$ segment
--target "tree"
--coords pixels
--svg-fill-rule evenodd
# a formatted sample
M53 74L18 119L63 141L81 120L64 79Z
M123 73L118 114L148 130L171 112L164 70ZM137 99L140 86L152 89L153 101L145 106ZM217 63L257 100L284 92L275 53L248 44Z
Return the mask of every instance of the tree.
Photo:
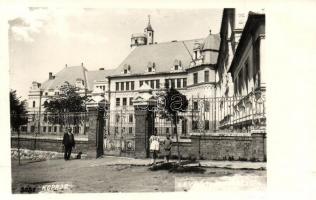
M68 124L78 125L82 121L80 116L77 112L86 112L85 106L85 102L87 98L86 96L81 96L78 94L79 88L75 86L70 84L69 82L65 82L65 84L60 87L60 94L44 102L45 116L48 114L49 117L44 117L44 121L47 121L53 124L58 124L63 125Z
M19 165L20 163L20 126L26 124L27 124L28 120L27 115L26 104L26 100L20 101L20 98L18 98L15 90L11 90L10 93L10 123L12 131L17 131L18 133L18 153Z
M21 125L23 125L27 124L28 121L27 116L26 104L26 100L20 101L20 98L18 98L15 90L11 90L10 93L10 121L11 129L14 131L19 131Z
M171 88L164 93L163 98L163 103L164 111L162 115L162 117L167 118L171 118L171 120L175 128L174 131L176 136L177 146L178 158L179 164L181 159L180 154L179 144L178 137L177 128L177 124L180 118L178 115L179 112L185 112L187 109L188 105L188 101L185 95L181 94L177 89Z

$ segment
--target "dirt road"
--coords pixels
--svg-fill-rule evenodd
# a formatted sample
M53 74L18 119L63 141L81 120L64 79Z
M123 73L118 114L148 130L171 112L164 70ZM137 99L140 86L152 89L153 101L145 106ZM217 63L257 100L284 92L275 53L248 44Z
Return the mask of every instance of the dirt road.
M78 192L149 192L194 191L198 188L204 190L215 189L219 190L221 189L236 190L240 189L245 190L264 190L266 186L266 170L235 170L215 168L207 168L204 174L193 173L170 173L166 170L152 171L148 170L148 166L137 166L129 164L117 164L113 165L113 160L98 159L96 160L73 160L69 161L59 160L51 160L39 162L32 162L24 161L20 167L16 161L12 161L12 193L55 192L59 193Z

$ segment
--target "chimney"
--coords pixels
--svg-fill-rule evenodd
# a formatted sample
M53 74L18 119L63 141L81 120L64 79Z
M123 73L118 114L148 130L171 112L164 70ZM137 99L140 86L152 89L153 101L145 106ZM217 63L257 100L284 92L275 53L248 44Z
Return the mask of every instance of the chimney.
M68 67L66 63L65 65L66 69Z
M210 28L209 33L211 36L211 30Z
M81 65L83 68L84 65L82 61Z
M52 80L53 78L52 72L49 72L49 80Z
M99 71L103 71L105 69L103 68L99 68Z

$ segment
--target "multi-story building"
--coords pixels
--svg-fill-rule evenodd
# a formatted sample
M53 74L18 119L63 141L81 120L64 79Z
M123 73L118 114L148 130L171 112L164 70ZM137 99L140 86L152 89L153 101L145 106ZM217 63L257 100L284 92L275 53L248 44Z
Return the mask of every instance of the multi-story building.
M218 61L219 87L218 96L226 99L222 111L228 113L220 119L220 127L225 129L231 126L235 128L249 130L253 129L257 124L265 125L265 108L264 104L265 92L265 81L262 75L262 71L264 71L264 61L265 21L265 16L262 11L256 12L249 12L246 21L237 14L235 9L224 9L220 35L221 36L220 55Z
M260 74L262 59L259 59L262 46L262 37L264 33L264 14L249 13L248 19L246 14L237 12L233 9L224 9L220 34L215 34L210 31L205 38L200 38L189 40L158 43L154 41L154 30L149 20L147 26L142 34L132 34L130 47L133 49L118 67L112 70L105 70L101 68L97 71L88 71L83 65L70 67L66 66L63 70L54 75L49 72L49 79L41 84L34 81L29 94L29 111L35 113L41 111L40 107L48 98L58 94L58 87L66 81L80 88L79 94L90 96L102 93L109 104L110 112L107 129L107 134L113 134L125 132L130 135L134 133L133 99L141 92L149 91L157 95L166 88L171 87L175 88L188 97L189 103L189 112L185 113L178 126L178 132L184 136L196 131L213 132L224 126L228 113L223 112L222 103L216 100L223 97L244 96L262 86L262 81ZM157 117L158 134L165 134L173 132L171 123L166 120L162 122ZM62 131L43 124L40 132L47 132ZM27 131L31 132L36 129L36 125L30 125ZM82 126L75 131L83 134Z

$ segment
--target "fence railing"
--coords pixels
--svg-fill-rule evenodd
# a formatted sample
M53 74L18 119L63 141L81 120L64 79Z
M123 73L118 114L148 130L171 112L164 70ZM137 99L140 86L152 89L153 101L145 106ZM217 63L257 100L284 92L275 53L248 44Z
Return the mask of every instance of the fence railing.
M264 91L254 91L245 96L219 97L214 98L196 97L191 97L189 103L188 109L184 112L179 112L177 116L177 127L174 126L170 118L162 117L159 113L159 111L155 111L155 127L159 136L171 135L174 135L176 128L179 136L188 136L193 133L198 132L202 133L223 132L249 132L257 126L265 126L266 119L265 96ZM33 112L21 116L27 118L28 123L20 128L21 134L25 134L54 135L58 136L62 135L66 128L70 127L75 135L86 137L89 129L89 119L90 115L96 115L96 113L83 112L56 114ZM135 113L133 107L105 111L105 117L106 123L104 133L105 137L110 138L107 142L111 149L114 143L115 148L130 149L134 147L133 141L135 137Z

